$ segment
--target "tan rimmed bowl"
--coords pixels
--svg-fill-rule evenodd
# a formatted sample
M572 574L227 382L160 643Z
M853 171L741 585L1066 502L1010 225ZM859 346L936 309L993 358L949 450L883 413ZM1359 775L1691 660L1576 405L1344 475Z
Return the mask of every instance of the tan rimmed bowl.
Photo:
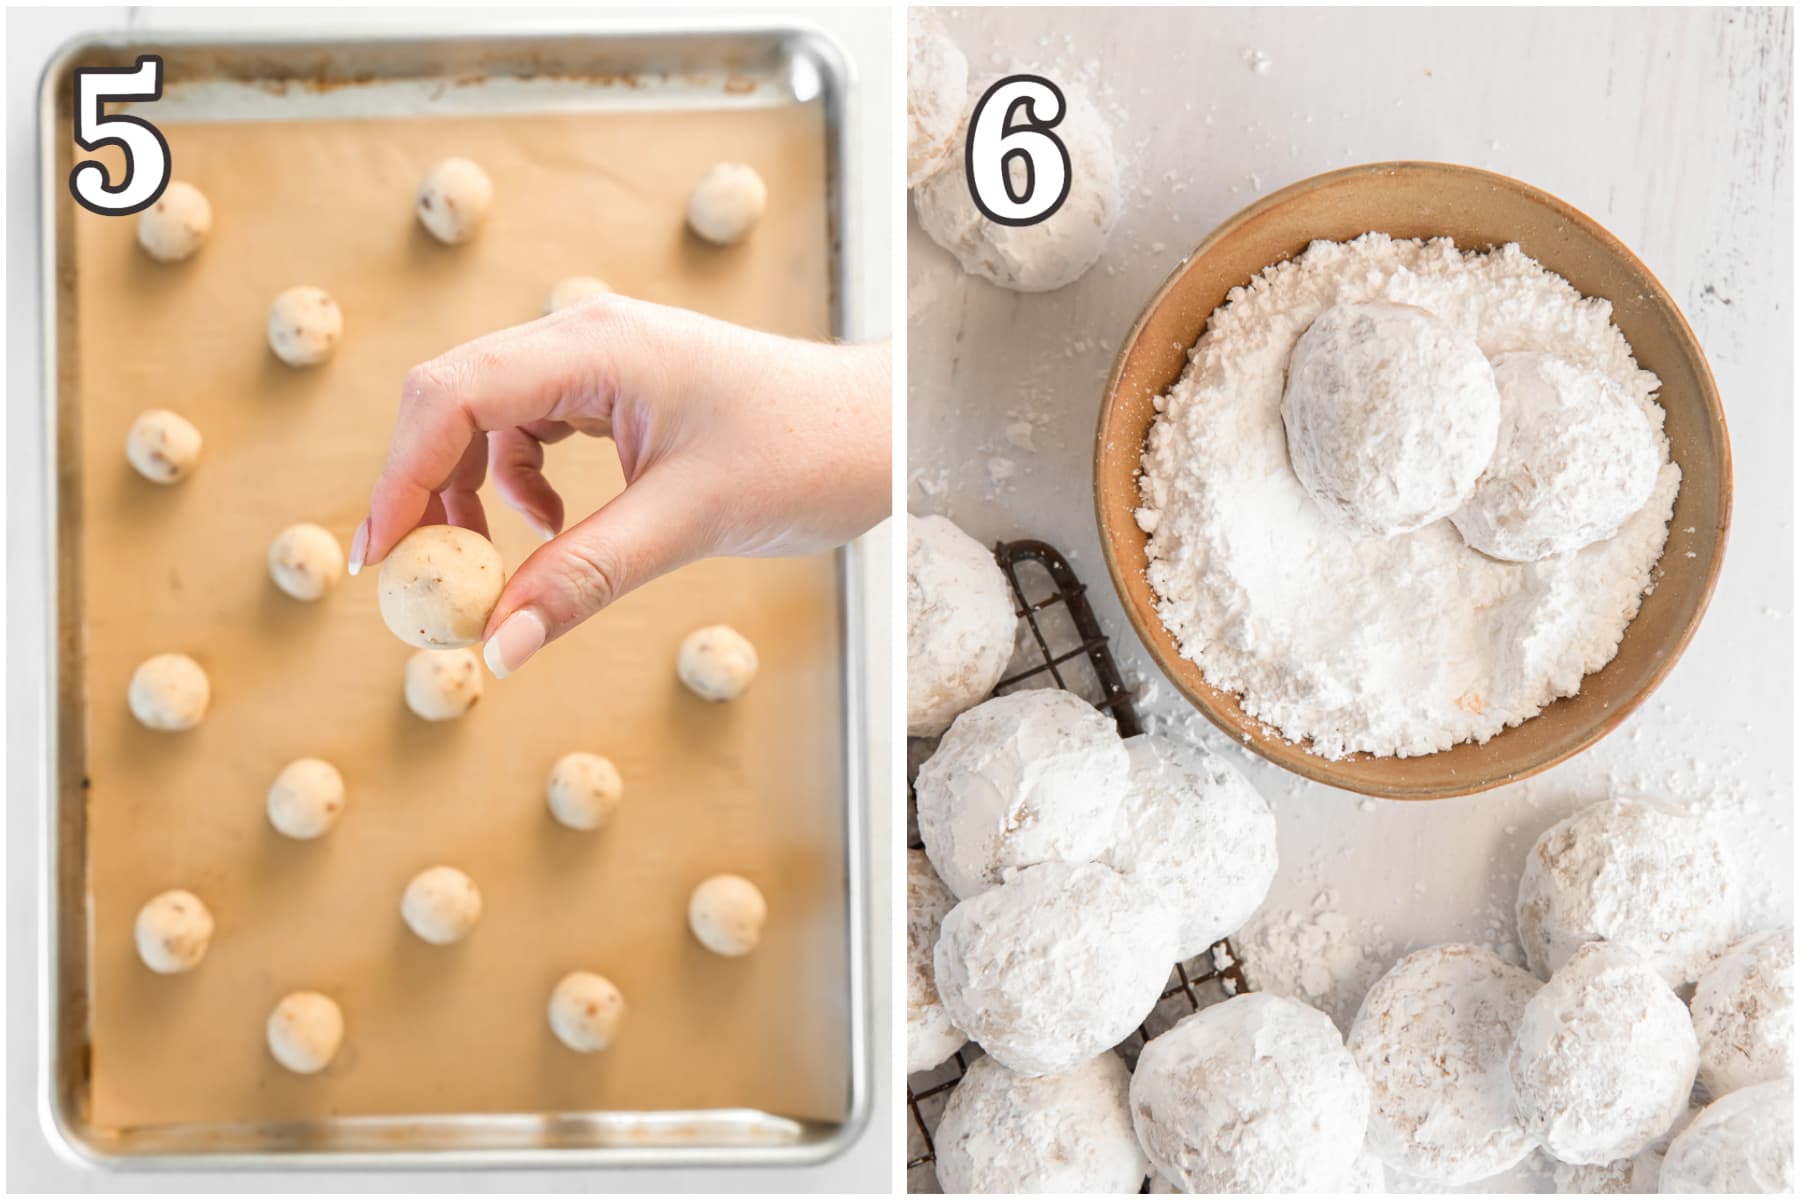
M1648 697L1685 649L1709 602L1725 549L1732 490L1730 449L1720 399L1702 350L1671 297L1643 264L1603 227L1566 203L1514 179L1459 165L1401 161L1356 167L1316 176L1269 195L1231 218L1205 239L1153 296L1119 351L1104 395L1096 446L1096 507L1107 567L1137 634L1174 685L1217 726L1270 761L1311 780L1366 794L1396 799L1433 799L1475 793L1539 773L1596 743ZM1482 744L1466 743L1424 757L1324 759L1245 715L1236 695L1210 686L1161 623L1147 576L1146 534L1135 524L1141 451L1155 415L1153 400L1176 382L1208 320L1232 289L1319 239L1343 242L1373 230L1401 238L1450 237L1465 251L1514 243L1586 295L1606 298L1640 365L1659 376L1671 452L1684 474L1654 585L1608 666L1584 679L1580 691Z

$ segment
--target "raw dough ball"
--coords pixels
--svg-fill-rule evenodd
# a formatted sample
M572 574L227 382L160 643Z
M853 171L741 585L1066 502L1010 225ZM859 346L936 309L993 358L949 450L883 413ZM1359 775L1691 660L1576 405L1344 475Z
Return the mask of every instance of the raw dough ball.
M735 699L750 685L758 669L759 661L755 648L745 637L729 626L721 624L702 628L687 635L679 648L677 666L678 677L693 693L706 700L720 702Z
M335 300L321 288L300 284L277 295L268 315L268 338L273 352L289 366L302 367L316 365L329 358L343 332L343 315Z
M1619 797L1585 807L1543 833L1529 854L1520 881L1517 902L1518 933L1531 966L1542 978L1559 969L1577 947L1597 939L1623 944L1644 956L1673 987L1696 979L1708 961L1735 937L1739 913L1738 887L1720 840L1702 820L1645 800Z
M1136 737L1125 742L1130 760L1129 788L1124 798L1114 840L1103 860L1128 878L1150 890L1177 918L1177 959L1185 961L1206 951L1213 943L1235 932L1260 906L1277 871L1276 820L1262 796L1230 764L1196 746L1170 740Z
M908 10L908 40L907 103L908 125L907 187L916 187L937 171L960 161L958 133L968 101L968 60L947 34L936 14L916 8Z
M763 215L767 202L767 189L760 175L750 165L735 163L719 163L710 168L695 187L687 203L687 220L694 233L709 242L723 246L734 244L746 236Z
M935 982L933 956L943 918L957 902L937 876L924 852L911 849L907 850L908 956L906 1031L907 1041L907 1074L928 1070L942 1063L965 1044L966 1036L954 1025L939 998Z
M598 296L611 293L612 289L604 281L592 276L576 275L562 279L553 286L546 301L545 313L550 314L576 305Z
M155 896L140 909L135 924L135 938L139 957L148 968L160 974L176 974L192 970L204 958L214 931L214 920L205 905L193 893L183 890L170 890Z
M1361 1150L1370 1107L1369 1088L1329 1017L1296 1000L1255 993L1237 996L1188 1016L1143 1048L1129 1091L1136 1132L1156 1171L1189 1193L1329 1191L1348 1178Z
M460 244L475 236L491 214L495 197L491 180L479 165L465 158L453 157L436 162L426 173L418 186L415 208L420 221L432 236L445 244Z
M381 565L378 586L379 609L390 631L407 644L424 649L459 648L478 644L506 580L500 554L488 539L468 529L450 525L427 525L414 529L395 546Z
M1404 957L1369 990L1346 1042L1370 1086L1372 1099L1368 1144L1383 1160L1409 1176L1445 1185L1469 1184L1507 1170L1525 1158L1534 1146L1513 1112L1506 1061L1526 1004L1541 986L1534 976L1476 945L1450 944L1425 949Z
M471 878L460 870L447 866L436 866L421 872L410 881L403 895L401 910L403 918L411 930L423 940L436 945L452 944L466 936L480 918L482 907L480 892Z
M558 759L549 776L546 790L549 807L556 820L564 826L578 830L594 830L604 824L619 805L623 796L622 778L615 765L603 756L585 752L572 752Z
M1662 455L1657 432L1643 406L1601 373L1546 354L1525 352L1502 355L1492 365L1502 404L1496 451L1464 504L1450 518L1470 546L1496 559L1531 562L1612 537L1647 502L1659 476Z
M907 569L908 635L908 732L910 736L939 736L958 715L987 697L1001 678L1014 648L1015 617L1013 597L1005 577L990 551L942 516L909 516Z
M181 654L166 653L153 656L138 666L131 679L128 692L129 707L138 721L149 729L168 732L187 731L198 725L206 713L210 697L210 685L206 673L192 658Z
M947 1100L934 1138L937 1176L944 1194L1085 1193L1131 1194L1139 1191L1149 1167L1134 1133L1128 1106L1130 1075L1120 1057L1107 1051L1061 1074L1037 1078L1017 1075L987 1056L974 1062Z
M341 546L330 532L315 524L299 523L282 530L272 542L268 552L268 564L271 576L278 587L289 596L302 601L316 600L341 579L345 569L345 557Z
M1554 1169L1556 1191L1563 1194L1653 1194L1657 1193L1661 1171L1670 1142L1699 1114L1700 1108L1689 1107L1673 1126L1636 1155L1604 1165L1579 1165L1557 1164Z
M451 720L464 715L482 696L483 680L478 656L470 649L418 651L407 660L404 678L404 697L409 710L423 719L433 721Z
M969 710L956 720L930 759L920 768L915 787L919 832L933 865L952 892L963 900L1000 882L1004 869L1048 861L1087 862L1099 859L1111 845L1128 779L1129 756L1112 720L1073 694L1059 689L1034 689L998 697Z
M202 447L202 436L195 426L180 415L168 410L152 409L140 413L129 430L125 448L128 461L141 476L155 483L172 484L186 477L197 463Z
M1724 1193L1792 1193L1794 1189L1794 1083L1789 1078L1735 1091L1707 1106L1670 1145L1658 1184L1664 1194Z
M615 1038L626 1014L625 1002L618 988L608 979L592 972L574 971L563 977L554 988L548 1007L549 1024L556 1037L570 1049L583 1053L592 1053L605 1050Z
M137 236L139 244L153 258L162 263L180 262L192 256L207 237L212 226L212 212L206 196L192 184L177 179L168 183L162 195L149 207L139 214Z
M270 822L277 831L288 837L302 840L317 838L331 831L340 819L346 800L345 784L339 771L329 762L311 757L298 759L288 764L276 778L267 795L267 809Z
M266 1027L267 1042L272 1055L285 1069L300 1074L314 1074L329 1065L341 1046L344 1033L344 1022L340 1006L330 998L318 992L300 991L284 996L269 1016Z
M1753 1085L1793 1075L1794 942L1791 928L1762 933L1739 942L1701 972L1690 1007L1700 1047L1699 1079L1714 1099Z
M954 162L917 186L912 196L921 229L954 256L965 271L1005 288L1023 292L1046 292L1062 287L1081 277L1100 257L1120 210L1120 185L1110 129L1082 88L1066 81L1061 86L1068 109L1056 131L1070 155L1071 187L1063 205L1048 218L1030 226L1009 226L992 222L975 207L962 165ZM968 88L971 101L982 95L995 80L990 78ZM952 143L961 147L967 135L965 112ZM1023 163L1014 172L1015 185L1023 184Z
M1011 872L1005 882L959 903L943 920L934 956L935 982L949 1018L1001 1064L1024 1076L1048 1075L1066 1071L1120 1042L1140 1024L1157 1002L1174 962L1174 919L1139 888L1102 864L1050 862Z
M1698 1046L1687 1010L1649 963L1627 947L1596 941L1579 948L1526 1005L1508 1061L1517 1115L1527 1132L1563 1163L1600 1165L1637 1154L1674 1123L1686 1107L1696 1073Z
M696 939L707 949L722 956L738 957L750 954L759 943L767 915L767 906L761 891L747 879L732 874L719 874L702 881L691 894L688 909L689 925Z
M1501 406L1493 371L1476 342L1427 311L1405 304L1375 302L1332 306L1320 314L1298 340L1291 355L1281 409L1292 467L1300 482L1326 512L1350 528L1387 537L1416 530L1458 510L1495 453Z

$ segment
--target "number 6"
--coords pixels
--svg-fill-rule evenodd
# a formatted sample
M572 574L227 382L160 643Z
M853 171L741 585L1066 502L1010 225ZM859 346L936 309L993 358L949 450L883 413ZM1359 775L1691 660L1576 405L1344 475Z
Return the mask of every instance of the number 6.
M1045 220L1063 205L1071 186L1070 157L1064 144L1051 131L1066 116L1067 104L1061 91L1050 80L1031 75L1008 75L988 88L972 111L965 151L966 177L972 199L983 215L998 224L1026 227ZM1023 189L1015 195L1008 167L1015 158L1024 165Z
M100 215L126 215L147 209L161 196L171 177L172 166L168 144L161 132L149 122L131 115L106 115L104 107L107 100L156 100L162 97L163 59L157 55L141 55L133 68L77 68L74 72L74 141L89 153L109 144L121 146L125 159L122 183L111 187L105 170L97 161L82 161L70 172L70 194L84 207Z

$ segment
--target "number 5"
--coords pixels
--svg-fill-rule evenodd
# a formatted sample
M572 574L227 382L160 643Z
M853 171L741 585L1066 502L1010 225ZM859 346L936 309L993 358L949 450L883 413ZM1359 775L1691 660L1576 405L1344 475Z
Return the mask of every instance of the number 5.
M1065 145L1051 132L1068 112L1063 94L1052 81L1031 74L1003 77L986 90L971 115L965 153L966 178L974 204L990 220L1007 226L1029 226L1047 219L1062 206L1071 188L1070 159ZM1015 193L1009 167L1015 160L1024 166L1023 187Z
M127 215L148 208L161 196L171 177L172 166L168 144L160 131L148 121L130 115L106 115L104 105L109 100L156 100L162 97L163 59L157 55L141 55L133 68L77 68L74 73L74 141L84 150L93 152L108 144L121 146L125 157L123 180L116 186L110 185L105 169L97 161L83 161L72 170L69 181L72 196L87 209L101 215Z

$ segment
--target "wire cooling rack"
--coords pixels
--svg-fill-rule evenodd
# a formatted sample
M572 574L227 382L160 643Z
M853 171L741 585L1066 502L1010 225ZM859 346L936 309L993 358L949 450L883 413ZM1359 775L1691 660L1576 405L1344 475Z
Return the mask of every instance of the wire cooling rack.
M1030 687L1054 686L1072 691L1114 716L1122 738L1141 734L1142 725L1081 582L1063 556L1045 542L1026 540L996 544L994 555L1009 583L1022 624L1012 665L995 690L997 695ZM1228 938L1193 960L1176 965L1156 1006L1144 1022L1118 1049L1131 1067L1145 1043L1188 1014L1248 989ZM935 1069L908 1078L908 1192L938 1193L934 1136L944 1103L980 1051L969 1044ZM922 850L909 799L909 845Z

